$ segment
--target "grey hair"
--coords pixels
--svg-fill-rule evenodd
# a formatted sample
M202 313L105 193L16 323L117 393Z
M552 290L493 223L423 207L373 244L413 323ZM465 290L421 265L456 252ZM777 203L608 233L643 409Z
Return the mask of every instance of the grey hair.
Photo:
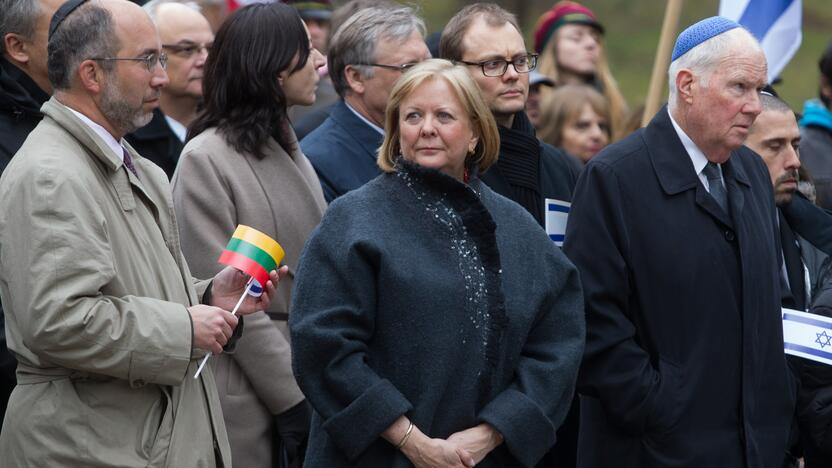
M335 33L330 44L328 58L330 74L336 92L343 98L351 90L344 74L347 65L352 65L366 78L370 78L374 75L372 67L356 65L357 64L376 62L375 54L377 45L382 39L403 42L416 31L423 37L427 34L425 24L411 7L381 8L374 7L358 11L341 25Z
M2 52L5 52L5 36L10 33L15 33L27 39L31 39L34 35L38 17L41 13L40 6L36 0L0 0L0 40L2 40Z
M158 10L161 5L174 3L182 4L198 12L201 12L201 8L195 1L187 0L150 0L150 1L142 6L142 7L154 23L154 25L157 21Z
M69 15L54 32L48 41L48 78L54 90L64 90L69 89L81 63L93 57L115 57L121 47L119 38L115 33L114 20L110 12L106 9L94 3L90 2L83 5ZM107 73L113 69L113 63L109 61L101 61L101 66Z
M676 77L683 68L692 71L702 82L706 87L712 74L716 70L717 66L728 54L740 49L747 53L757 52L763 54L762 47L752 34L743 27L739 27L713 37L696 46L670 64L668 71L668 81L669 93L668 104L671 109L675 108L677 96L676 83Z

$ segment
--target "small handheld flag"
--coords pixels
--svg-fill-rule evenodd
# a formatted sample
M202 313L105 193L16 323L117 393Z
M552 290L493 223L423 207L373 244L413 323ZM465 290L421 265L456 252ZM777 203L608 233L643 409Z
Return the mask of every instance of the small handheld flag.
M262 294L263 288L269 279L269 272L277 269L285 254L281 246L274 240L260 231L244 225L238 226L218 260L219 263L236 268L250 276L245 289L231 313L234 316L247 295L258 297ZM211 355L209 352L202 360L195 374L194 379L197 379Z
M234 267L251 276L260 286L265 285L269 278L269 272L275 270L282 260L285 254L280 245L270 237L257 230L244 225L239 225L219 258L218 263Z
M784 337L784 353L823 363L832 366L832 318L815 314L783 308L782 314Z

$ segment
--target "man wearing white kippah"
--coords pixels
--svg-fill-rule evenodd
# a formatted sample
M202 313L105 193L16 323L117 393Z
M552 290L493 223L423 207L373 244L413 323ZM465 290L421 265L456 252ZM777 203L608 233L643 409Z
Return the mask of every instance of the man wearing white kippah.
M580 270L586 301L587 343L577 388L582 395L579 467L783 467L794 406L795 381L785 362L780 311L780 249L772 187L766 165L743 144L761 108L759 93L765 84L767 65L759 43L743 28L726 18L712 17L694 24L678 36L669 71L669 106L660 110L647 127L604 150L587 165L577 183L563 249Z

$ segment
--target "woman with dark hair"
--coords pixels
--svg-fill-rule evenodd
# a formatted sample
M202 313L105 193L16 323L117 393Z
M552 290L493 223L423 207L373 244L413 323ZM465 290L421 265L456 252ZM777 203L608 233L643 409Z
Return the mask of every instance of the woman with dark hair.
M220 268L217 258L238 224L250 226L277 240L285 250L284 264L290 268L268 310L247 316L243 334L233 353L217 356L211 360L231 446L234 466L271 468L278 458L272 441L280 439L291 458L308 428L308 408L292 374L287 327L292 279L302 246L327 207L315 171L300 150L286 113L291 105L311 105L314 101L319 68L325 63L320 53L311 46L306 26L293 8L281 3L253 4L235 11L218 31L204 69L204 111L193 123L173 180L174 207L178 216L183 252L195 276L211 275Z

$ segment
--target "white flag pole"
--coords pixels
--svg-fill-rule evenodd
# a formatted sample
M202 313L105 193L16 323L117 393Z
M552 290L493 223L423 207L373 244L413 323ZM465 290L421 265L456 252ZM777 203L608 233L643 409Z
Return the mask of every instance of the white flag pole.
M239 308L244 300L246 296L250 291L253 283L253 278L250 278L247 283L247 286L231 313L231 315L236 315ZM194 379L197 379L206 364L212 353L208 353L203 359L200 364L194 376Z

